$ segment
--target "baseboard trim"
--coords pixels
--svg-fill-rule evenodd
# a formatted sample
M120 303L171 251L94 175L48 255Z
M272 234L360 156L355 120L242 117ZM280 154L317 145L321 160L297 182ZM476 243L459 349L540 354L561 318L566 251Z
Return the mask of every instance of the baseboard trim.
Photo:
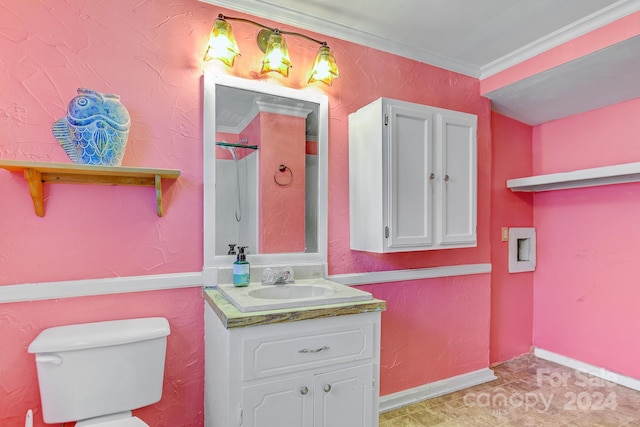
M457 391L480 384L492 381L498 379L490 368L483 369L441 380L403 391L379 397L379 409L380 413L386 412L392 410L418 402Z
M640 391L640 379L638 379L613 372L601 367L598 367L572 358L539 348L534 348L534 354L536 357L560 364L599 378L609 381L628 388Z

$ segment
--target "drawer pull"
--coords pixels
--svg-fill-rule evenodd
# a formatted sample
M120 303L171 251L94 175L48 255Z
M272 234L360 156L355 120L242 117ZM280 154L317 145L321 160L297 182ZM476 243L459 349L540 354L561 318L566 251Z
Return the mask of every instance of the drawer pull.
M300 394L303 395L307 395L309 390L308 391L308 387L304 386L303 385L300 389Z
M331 349L330 348L329 346L324 346L319 348L313 349L301 349L297 352L300 353L318 353L327 350Z
M323 387L323 389L325 393L329 393L330 392L332 388L330 384L325 384Z

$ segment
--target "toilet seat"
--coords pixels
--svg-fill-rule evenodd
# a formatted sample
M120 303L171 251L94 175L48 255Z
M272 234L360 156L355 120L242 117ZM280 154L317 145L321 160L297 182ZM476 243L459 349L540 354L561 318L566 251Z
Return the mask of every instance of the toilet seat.
M130 417L126 418L123 418L115 420L100 422L93 424L88 425L87 427L149 427L149 425L137 417Z

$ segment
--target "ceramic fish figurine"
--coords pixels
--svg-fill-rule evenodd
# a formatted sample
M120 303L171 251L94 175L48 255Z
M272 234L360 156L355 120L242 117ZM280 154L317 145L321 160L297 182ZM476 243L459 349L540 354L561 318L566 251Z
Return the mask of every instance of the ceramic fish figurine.
M53 134L65 151L73 163L99 165L120 166L126 146L130 125L130 117L128 111L121 103L119 95L105 94L88 89L79 88L77 96L72 99L68 105L66 116L56 121L52 127Z

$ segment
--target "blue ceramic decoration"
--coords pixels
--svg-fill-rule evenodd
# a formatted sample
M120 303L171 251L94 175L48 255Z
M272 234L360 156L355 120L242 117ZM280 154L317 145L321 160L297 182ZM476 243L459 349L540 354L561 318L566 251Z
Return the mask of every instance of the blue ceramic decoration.
M130 124L130 117L128 111L121 103L119 95L105 94L88 89L79 88L77 96L72 99L68 105L66 116L56 121L52 127L53 134L73 163L83 164L120 166L127 143Z

